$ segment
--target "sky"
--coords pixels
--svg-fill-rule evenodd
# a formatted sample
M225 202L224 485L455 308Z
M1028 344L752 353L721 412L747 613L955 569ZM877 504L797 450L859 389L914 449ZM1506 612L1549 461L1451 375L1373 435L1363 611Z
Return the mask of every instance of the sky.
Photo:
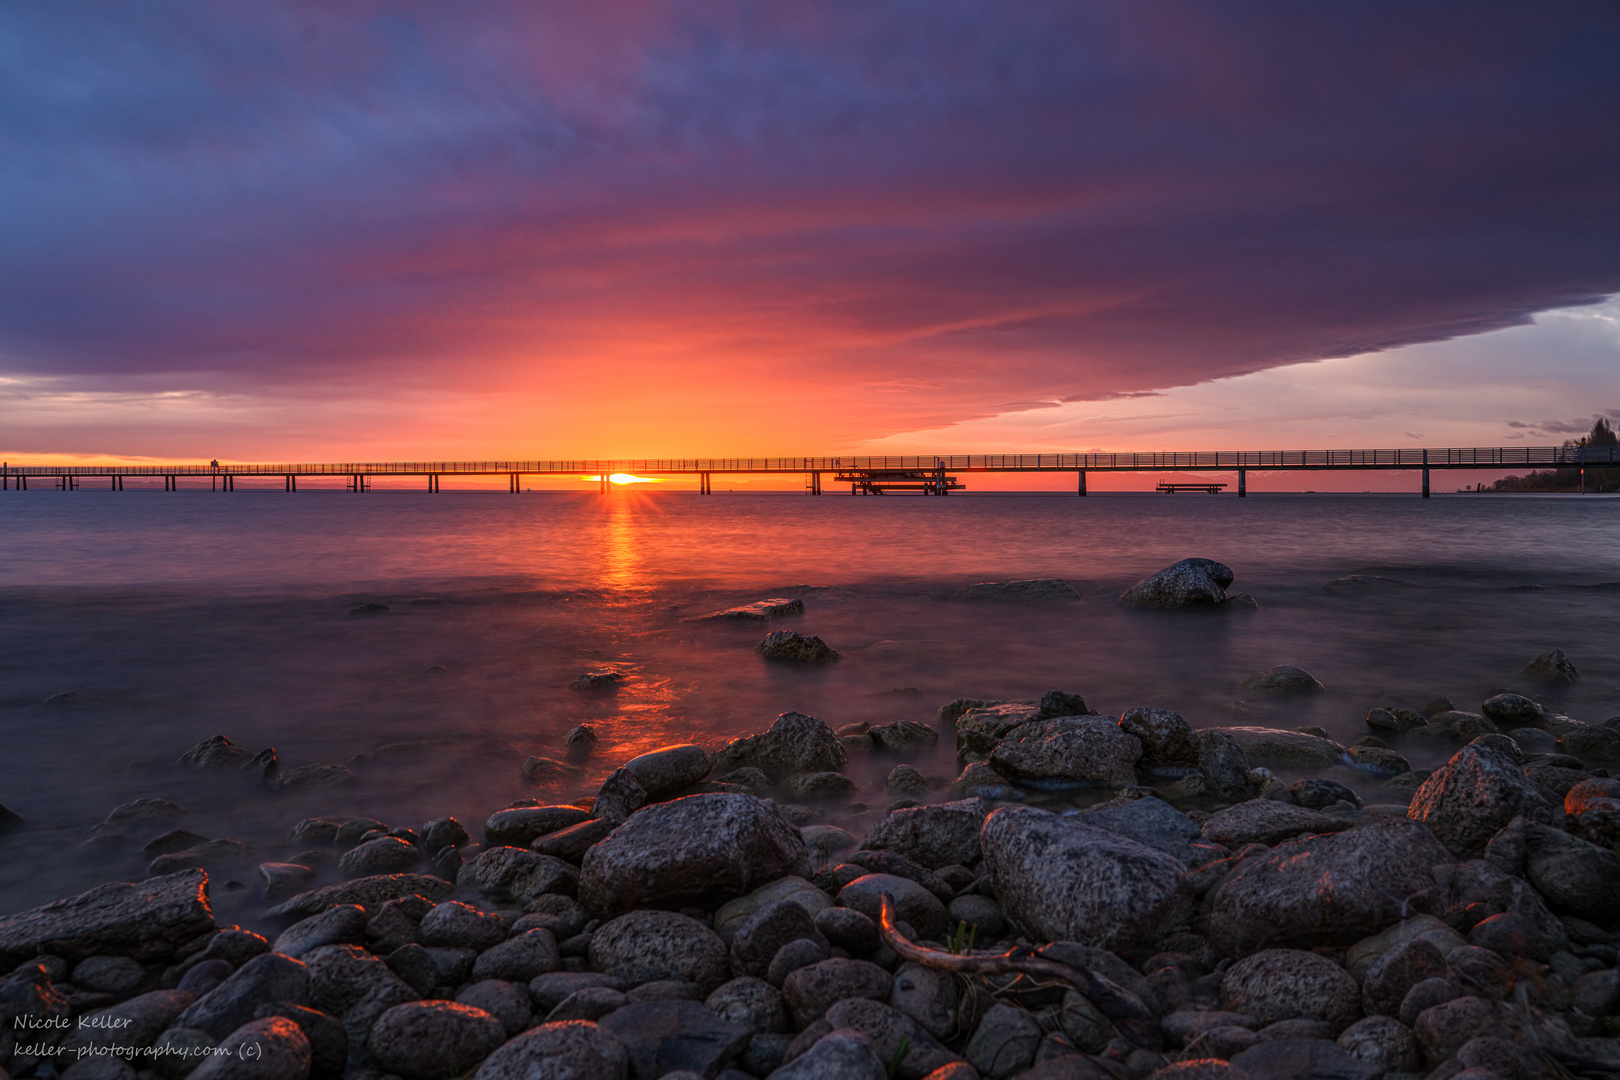
M1620 14L1613 3L1279 2L904 3L401 2L100 5L59 0L0 6L0 452L9 460L352 460L1556 444L1620 405Z

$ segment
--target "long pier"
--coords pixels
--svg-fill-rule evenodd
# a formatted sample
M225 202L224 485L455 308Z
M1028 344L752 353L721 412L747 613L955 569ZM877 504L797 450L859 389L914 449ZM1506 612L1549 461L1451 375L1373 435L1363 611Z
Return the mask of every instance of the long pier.
M28 490L31 483L76 491L85 480L120 491L128 479L162 479L166 491L181 490L180 481L208 480L211 490L233 491L238 478L276 478L287 492L296 492L299 478L342 478L348 491L366 493L377 477L422 477L427 492L439 492L442 477L506 476L509 491L519 493L523 476L581 476L597 479L604 491L613 473L655 477L682 476L697 479L700 493L710 494L712 474L799 474L805 476L807 493L822 494L824 473L851 486L852 493L881 494L886 490L944 495L962 488L955 473L1076 473L1078 495L1086 495L1086 475L1092 472L1235 472L1238 496L1245 496L1248 471L1367 471L1422 470L1422 497L1430 496L1430 470L1539 468L1565 470L1620 467L1620 446L1516 447L1094 453L1049 453L1045 454L573 460L157 465L0 465L0 490Z

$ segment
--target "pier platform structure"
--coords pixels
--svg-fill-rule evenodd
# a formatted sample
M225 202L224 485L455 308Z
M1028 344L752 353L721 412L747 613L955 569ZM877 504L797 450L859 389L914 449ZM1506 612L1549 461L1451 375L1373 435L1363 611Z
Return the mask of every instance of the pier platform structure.
M1430 471L1540 469L1575 470L1620 468L1620 447L1511 447L957 455L491 461L157 465L47 465L0 464L0 491L45 486L68 491L87 486L122 491L127 480L162 480L164 491L195 489L234 492L238 478L277 479L286 493L297 492L300 478L342 479L348 492L367 493L377 478L418 477L428 492L439 492L443 477L505 476L509 492L518 493L524 476L567 476L596 478L604 491L612 474L696 479L701 494L712 493L712 475L793 474L804 475L808 494L823 494L823 476L850 485L852 494L918 493L943 496L964 488L957 473L1074 473L1076 495L1085 496L1088 473L1131 472L1235 473L1237 497L1245 497L1248 471L1422 471L1422 497L1430 497Z

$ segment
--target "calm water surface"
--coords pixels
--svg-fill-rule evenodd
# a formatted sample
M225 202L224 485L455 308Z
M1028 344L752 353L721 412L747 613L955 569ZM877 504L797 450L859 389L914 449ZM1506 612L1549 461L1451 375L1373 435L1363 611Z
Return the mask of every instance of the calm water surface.
M1620 658L1614 647L1620 580L1620 500L1596 498L1349 496L1165 496L882 498L674 494L627 490L606 494L405 493L7 492L0 498L0 800L29 823L0 842L0 910L15 910L110 879L143 876L145 833L133 829L129 846L77 846L116 804L159 795L187 806L186 829L250 842L263 860L292 855L285 830L304 815L371 816L405 826L450 813L472 826L516 798L571 800L591 793L610 767L643 750L683 740L715 746L794 708L834 724L933 718L953 697L1030 698L1052 688L1081 693L1096 712L1151 705L1179 710L1194 724L1322 725L1345 741L1361 736L1367 708L1447 697L1469 709L1495 688L1524 688L1583 720L1620 714ZM360 781L344 791L276 796L237 779L191 775L174 762L192 744L219 733L253 750L275 746L284 770L316 761L348 763ZM1259 612L1131 613L1113 602L1129 583L1194 554L1229 563ZM692 622L695 615L768 596L802 597L806 614L777 624L824 637L844 659L814 670L764 663L754 651L761 626ZM1065 577L1085 600L1059 609L965 605L949 599L965 583L1033 577ZM1233 688L1242 677L1281 662L1307 667L1329 690L1305 702L1242 701ZM575 776L543 788L525 783L518 768L528 755L562 758L564 733L586 721L603 739ZM821 818L859 833L888 800L880 780L897 759L871 758L851 765L871 812L829 811ZM1564 648L1584 677L1557 692L1523 685L1524 663L1548 647ZM565 688L579 673L611 667L630 676L618 694L592 698ZM918 767L942 778L957 772L949 731ZM227 896L222 874L214 889L227 917L251 919L250 888ZM1389 580L1348 593L1323 586L1348 574ZM378 616L349 614L371 601L389 606Z

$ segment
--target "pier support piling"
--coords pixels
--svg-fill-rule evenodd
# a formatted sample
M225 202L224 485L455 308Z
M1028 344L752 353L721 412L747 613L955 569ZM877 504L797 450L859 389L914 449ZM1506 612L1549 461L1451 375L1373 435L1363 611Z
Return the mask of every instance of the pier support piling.
M1084 497L1088 495L1087 482L1087 474L1085 470L1079 470L1077 473L1077 496Z
M1237 494L1241 498L1246 498L1246 469L1241 469L1237 470L1238 484Z
M1426 499L1431 497L1430 484L1430 472L1429 468L1425 466L1422 470L1422 482L1421 497Z

